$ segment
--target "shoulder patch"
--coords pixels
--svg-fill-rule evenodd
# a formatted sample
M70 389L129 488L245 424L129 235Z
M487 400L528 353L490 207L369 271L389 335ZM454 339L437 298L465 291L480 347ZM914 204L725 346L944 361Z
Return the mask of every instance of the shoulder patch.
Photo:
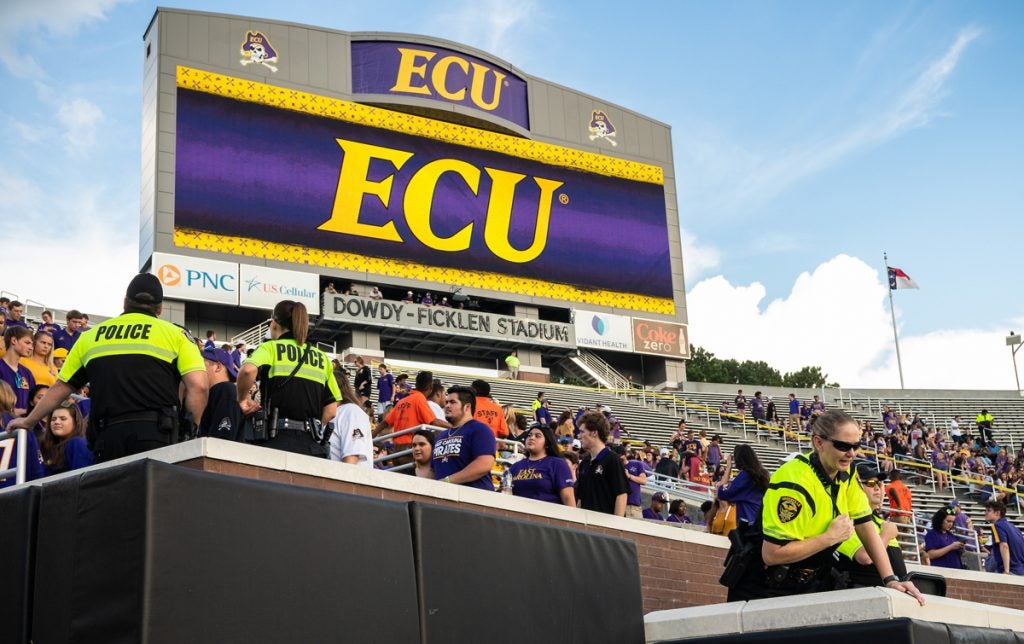
M801 511L803 506L801 502L794 498L789 496L784 496L779 499L777 507L777 515L781 523L788 523L797 517Z

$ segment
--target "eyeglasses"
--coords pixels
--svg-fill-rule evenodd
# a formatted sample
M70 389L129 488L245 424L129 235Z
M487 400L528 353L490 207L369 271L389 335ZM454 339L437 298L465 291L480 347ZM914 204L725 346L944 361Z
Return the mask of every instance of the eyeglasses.
M877 479L870 479L872 480L861 481L862 484L868 487L873 488L877 488L881 486L882 482Z
M845 442L822 436L821 438L831 443L835 449L841 452L848 452L858 450L861 444L857 443L853 443Z

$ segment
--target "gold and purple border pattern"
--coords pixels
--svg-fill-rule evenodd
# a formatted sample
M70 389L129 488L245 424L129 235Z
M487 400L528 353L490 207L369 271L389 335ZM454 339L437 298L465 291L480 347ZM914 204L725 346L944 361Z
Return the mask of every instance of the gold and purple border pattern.
M412 135L606 176L663 185L663 171L660 167L421 117L183 66L177 66L177 87L238 100ZM496 273L432 266L410 261L317 249L244 237L230 236L174 227L174 245L181 247L281 261L293 264L315 266L401 278L413 277L425 281L570 302L670 315L676 314L673 299L602 290L584 289L570 285L515 277Z

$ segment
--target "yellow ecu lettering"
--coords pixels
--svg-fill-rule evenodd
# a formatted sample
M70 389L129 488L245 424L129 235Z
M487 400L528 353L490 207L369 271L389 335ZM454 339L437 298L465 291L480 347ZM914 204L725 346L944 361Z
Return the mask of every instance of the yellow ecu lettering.
M513 202L516 186L526 175L489 168L484 168L492 180L492 185L487 213L485 231L485 242L489 249L498 257L514 263L525 263L537 258L544 250L547 242L553 194L564 183L556 181L533 177L540 190L534 238L530 246L522 251L513 247L509 240Z
M495 70L490 70L486 67L477 63L473 63L472 81L470 98L477 107L487 111L491 111L499 106L502 83L506 75ZM484 86L488 71L492 71L494 75L494 87L492 97L488 103L483 97Z
M386 209L389 204L394 175L390 174L378 183L367 179L371 160L377 159L391 162L397 172L414 153L340 139L336 140L345 153L340 173L331 217L317 229L389 241L403 242L393 221L380 226L361 223L359 219L363 196L367 194L377 196Z
M425 245L439 251L454 252L465 250L470 247L473 224L468 224L448 238L439 237L433 232L430 221L434 194L441 175L447 172L453 172L462 177L475 196L478 192L480 172L477 168L463 161L452 159L438 159L427 164L410 179L405 195L404 206L406 219L411 232Z
M450 100L457 101L461 101L465 98L466 92L465 86L453 92L449 91L447 85L447 78L449 69L453 64L459 66L468 77L469 71L469 63L463 59L453 56L446 56L437 62L431 75L431 78L434 90L440 97Z
M425 84L426 78L427 63L435 56L435 52L398 47L401 56L395 85L388 91L394 91L427 95L431 95L431 89ZM411 84L415 76L423 83L415 86ZM422 63L418 64L421 59Z

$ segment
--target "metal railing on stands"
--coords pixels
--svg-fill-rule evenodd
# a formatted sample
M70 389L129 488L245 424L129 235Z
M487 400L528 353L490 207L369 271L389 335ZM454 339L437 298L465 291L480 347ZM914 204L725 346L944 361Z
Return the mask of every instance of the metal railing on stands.
M6 480L13 476L17 485L23 484L26 479L27 429L18 429L13 433L6 431L0 431L0 480ZM8 469L11 459L12 449L16 455L17 466Z
M373 444L382 445L394 439L395 437L409 435L421 430L425 430L437 433L445 429L434 425L422 424L403 430L379 435L372 440ZM517 440L497 439L499 453L522 454L523 444ZM377 466L412 454L412 447L376 457L372 463ZM496 460L496 464L500 464L501 468L493 468L491 472L493 476L500 476L504 471L505 467L514 463L515 459L499 456ZM386 468L386 471L399 472L413 468L415 464L411 462Z
M616 370L612 366L597 355L591 352L584 350L579 350L575 358L584 364L598 376L610 385L610 389L614 391L630 390L631 384L629 380Z
M244 342L249 347L254 347L262 343L270 327L271 319L267 319L251 328L236 335L230 339L232 344L240 342Z
M675 497L700 503L713 499L714 487L661 474L648 472L647 481L644 487L650 491L666 493Z

